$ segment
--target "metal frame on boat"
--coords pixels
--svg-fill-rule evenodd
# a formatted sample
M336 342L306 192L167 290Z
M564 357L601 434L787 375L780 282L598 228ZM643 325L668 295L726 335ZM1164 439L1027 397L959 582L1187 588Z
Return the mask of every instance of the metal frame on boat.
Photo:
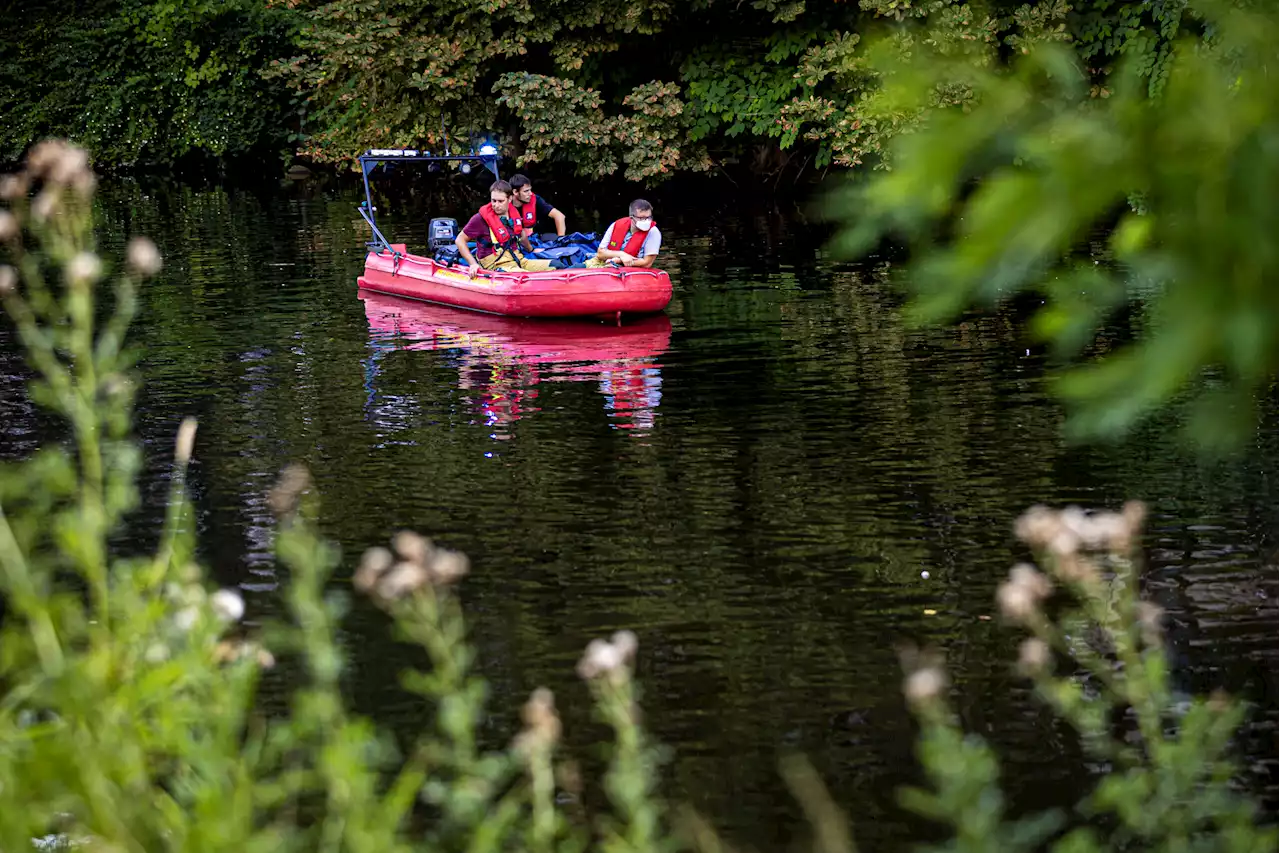
M369 181L370 173L380 164L391 162L423 162L442 165L456 166L465 174L470 172L472 163L477 163L492 172L496 180L501 179L497 165L501 157L494 144L486 142L477 149L464 154L450 154L446 143L446 153L442 155L416 149L369 149L357 158L361 168L366 201L359 207L359 211L371 229L375 239L365 244L372 248L384 248L393 252L392 246L376 225L376 209L373 205Z

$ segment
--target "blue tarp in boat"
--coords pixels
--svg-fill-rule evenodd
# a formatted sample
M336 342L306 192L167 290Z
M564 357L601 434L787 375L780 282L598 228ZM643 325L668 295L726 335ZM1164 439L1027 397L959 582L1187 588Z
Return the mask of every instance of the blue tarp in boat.
M593 232L586 233L576 232L559 237L552 235L530 235L530 243L534 250L526 256L531 259L543 259L553 261L553 268L559 269L583 266L587 260L594 256L599 245L599 237ZM456 264L461 262L456 246L451 245L440 248L433 257L439 263ZM474 251L474 241L470 245Z

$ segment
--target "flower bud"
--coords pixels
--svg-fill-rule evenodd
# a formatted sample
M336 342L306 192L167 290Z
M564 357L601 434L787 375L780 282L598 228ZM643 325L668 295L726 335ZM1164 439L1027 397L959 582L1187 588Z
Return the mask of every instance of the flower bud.
M415 562L402 561L397 563L378 580L375 588L378 596L389 601L401 598L421 588L430 582L431 578L426 568Z
M213 594L210 598L210 605L214 613L223 622L237 622L244 616L245 606L242 596L237 592L229 589L222 589Z
M291 515L297 511L302 494L312 486L309 473L305 466L295 463L287 466L282 472L275 486L269 491L267 501L270 508L277 518L283 518Z
M394 557L388 549L380 546L368 548L363 554L360 565L353 578L353 584L357 590L366 593L370 592L379 578L394 565Z
M459 580L469 573L469 561L465 554L460 552L446 549L437 549L433 554L430 565L430 571L432 582L438 585L449 585Z
M904 695L909 703L914 706L921 706L932 702L939 698L948 685L946 674L940 668L932 666L926 666L908 674L904 681L903 688Z
M612 638L612 644L623 662L628 665L633 664L638 647L638 639L632 630L622 630L615 633Z
M603 675L610 673L622 665L623 661L621 654L611 643L601 639L594 639L588 645L581 660L577 666L577 673L585 680L591 680Z
M135 273L143 277L151 277L160 271L162 264L162 258L154 242L145 237L133 237L129 242L126 251L126 259L128 267Z
M997 602L1003 616L1014 624L1025 624L1031 621L1038 612L1038 603L1032 591L1025 585L1010 581L1001 585L997 591Z
M197 420L193 417L187 417L180 423L175 442L175 460L180 465L187 465L192 455L197 427Z
M561 723L555 707L553 692L540 686L534 691L523 707L521 715L526 729L519 740L523 748L527 749L537 744L545 748L554 745L561 735Z
M17 218L10 211L4 210L0 210L0 242L9 242L18 236L20 230Z
M8 174L0 178L0 200L13 201L26 195L29 188L29 180L25 174Z
M403 530L396 533L392 541L392 547L401 558L408 561L415 562L425 565L431 553L432 543L424 537L412 531Z
M1015 528L1015 532L1018 538L1032 547L1042 547L1052 540L1062 527L1058 515L1043 505L1036 505L1027 510L1017 521Z
M35 145L27 155L27 165L32 174L38 177L43 177L63 156L65 150L69 147L68 143L60 139L46 139Z
M1032 637L1025 640L1020 644L1019 651L1018 666L1020 671L1027 676L1033 676L1044 671L1051 661L1051 652L1048 645L1041 639Z
M1049 597L1053 589L1053 585L1050 579L1031 565L1026 563L1020 563L1011 568L1010 575L1010 582L1024 586L1032 596L1038 600L1043 600Z
M80 252L73 257L68 264L66 271L67 278L70 283L78 285L84 285L91 284L100 277L102 269L101 262L97 256L89 252Z
M84 175L90 173L88 152L84 149L73 145L65 145L49 165L48 180L54 183L70 186Z

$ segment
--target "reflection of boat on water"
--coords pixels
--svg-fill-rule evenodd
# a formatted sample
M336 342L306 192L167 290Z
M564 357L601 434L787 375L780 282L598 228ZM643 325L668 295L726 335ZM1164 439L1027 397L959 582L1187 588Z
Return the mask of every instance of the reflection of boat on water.
M665 314L648 315L620 326L585 320L517 318L483 314L466 310L386 296L362 289L358 294L364 302L371 331L401 335L413 341L405 346L412 349L481 348L531 364L552 364L568 362L588 362L653 357L662 354L670 343L671 323Z
M661 366L653 361L670 346L671 322L665 314L648 315L622 325L571 319L533 319L481 314L471 311L392 297L361 289L360 293L374 343L390 344L397 350L459 350L459 388L468 393L489 424L499 428L536 411L537 384L547 381L596 381L615 426L627 428L651 427L661 395Z

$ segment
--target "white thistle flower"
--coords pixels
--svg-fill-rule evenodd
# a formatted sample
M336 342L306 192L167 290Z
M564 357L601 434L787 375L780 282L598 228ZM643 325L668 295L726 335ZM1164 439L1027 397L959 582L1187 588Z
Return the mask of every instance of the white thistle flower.
M159 272L162 266L162 257L154 242L147 238L139 236L130 239L126 251L126 258L129 268L139 275L145 277L150 277Z
M245 605L242 597L238 592L228 589L222 589L212 595L210 599L210 604L213 611L220 620L226 622L235 622L241 619L245 611Z

